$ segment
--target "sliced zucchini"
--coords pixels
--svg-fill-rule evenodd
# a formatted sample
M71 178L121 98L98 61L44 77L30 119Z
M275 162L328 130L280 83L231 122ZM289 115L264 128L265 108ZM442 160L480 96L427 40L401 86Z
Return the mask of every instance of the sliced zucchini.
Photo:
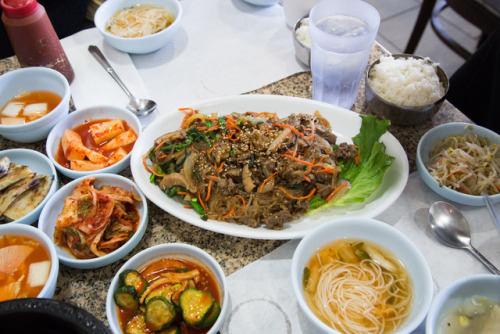
M221 308L218 302L215 301L213 306L210 312L206 315L204 320L202 322L198 327L202 328L206 328L212 326L216 321L221 311Z
M146 305L145 316L146 325L150 330L154 331L158 331L168 327L172 324L176 317L176 312L174 307L168 300L161 296L157 296L150 299Z
M115 292L113 296L116 304L120 307L130 309L139 309L139 299L137 295L136 290L133 286L123 285Z
M182 292L179 298L179 304L182 311L182 316L186 323L193 326L197 326L203 323L203 322L212 309L215 301L211 293L206 291L198 290L193 288L189 288Z
M173 325L165 329L158 332L156 333L159 334L180 334L182 333L180 327L176 326L177 325Z
M147 327L145 322L145 318L143 313L140 313L132 317L124 324L124 328L123 329L125 334L146 334L151 333L149 329Z
M126 270L120 274L120 278L123 285L127 285L132 286L136 289L137 295L139 298L146 289L148 285L147 281L138 271L133 269L128 269L130 270Z

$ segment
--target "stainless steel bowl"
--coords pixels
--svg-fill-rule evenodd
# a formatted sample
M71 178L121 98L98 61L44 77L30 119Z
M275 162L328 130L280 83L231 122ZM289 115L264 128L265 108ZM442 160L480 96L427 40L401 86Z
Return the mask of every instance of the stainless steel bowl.
M373 113L391 121L392 124L401 125L416 125L432 118L438 111L445 99L445 97L449 87L448 77L441 67L437 66L436 71L440 81L443 85L444 89L444 95L438 100L431 104L419 106L407 106L393 103L385 99L375 92L371 86L368 79L374 66L380 62L380 58L372 64L367 72L365 80L365 90L366 100L369 108ZM406 54L397 54L392 55L395 59L410 58L425 59L422 57ZM429 59L428 63L433 63Z
M294 46L296 54L297 59L298 59L304 64L310 68L311 49L302 43L297 37L296 31L301 25L301 21L304 19L309 17L309 15L306 15L298 20L295 25L293 31L293 36Z

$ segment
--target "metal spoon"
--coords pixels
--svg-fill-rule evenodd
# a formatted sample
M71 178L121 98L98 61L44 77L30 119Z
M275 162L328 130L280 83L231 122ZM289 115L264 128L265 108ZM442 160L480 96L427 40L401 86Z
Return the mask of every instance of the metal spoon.
M432 204L429 210L429 218L431 226L433 230L445 245L455 248L461 248L469 251L492 273L500 275L500 270L498 269L491 263L476 249L471 244L470 229L467 221L460 211L451 204L439 201Z
M88 49L91 54L93 55L100 65L104 67L108 73L119 85L125 92L130 99L130 100L126 108L138 116L143 116L148 114L152 112L157 108L157 103L149 99L134 97L116 73L98 47L94 45L90 45Z

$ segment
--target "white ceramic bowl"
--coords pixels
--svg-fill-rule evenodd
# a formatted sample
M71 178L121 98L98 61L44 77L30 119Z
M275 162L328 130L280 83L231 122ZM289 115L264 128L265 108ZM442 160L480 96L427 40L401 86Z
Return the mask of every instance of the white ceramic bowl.
M13 141L25 143L35 142L46 138L53 126L67 115L69 111L70 96L71 94L68 82L64 76L57 71L43 67L28 67L9 72L0 76L0 106L4 105L11 99L21 92L40 90L47 90L59 94L62 98L61 102L50 112L46 115L34 121L19 125L0 125L0 135Z
M308 261L316 251L331 242L340 239L347 238L370 241L383 247L398 257L407 269L413 283L413 305L409 317L397 331L392 334L411 333L424 319L430 306L433 295L433 285L431 273L425 258L411 240L395 228L380 221L367 218L346 217L333 220L318 227L302 239L293 255L291 271L293 289L301 309L309 321L323 333L340 334L318 319L309 308L305 300L302 285L303 271Z
M224 320L229 311L229 299L226 278L222 269L215 259L202 249L187 244L175 243L171 244L161 244L146 249L135 255L125 263L115 275L111 283L107 294L106 305L106 314L112 332L116 334L121 334L122 332L117 316L117 308L113 296L114 292L119 288L119 276L122 271L129 269L135 269L139 270L145 267L149 264L159 259L169 257L183 258L200 264L211 271L218 283L218 287L220 292L221 310L219 317L212 327L207 332L207 334L216 334L224 322Z
M465 277L456 281L439 292L433 301L426 320L426 334L435 334L439 333L438 328L442 318L447 312L453 309L468 299L469 299L476 295L484 296L495 302L500 303L500 276L496 275L485 274L481 275L476 275Z
M172 39L180 25L180 21L182 13L182 8L178 0L106 0L97 10L94 17L95 25L106 41L115 48L124 52L139 54L150 53L166 46ZM144 4L157 5L165 7L175 16L175 20L171 25L159 32L148 36L133 38L126 38L113 35L106 31L106 27L109 20L115 13L124 8L140 4Z
M136 233L124 244L119 248L111 253L101 257L90 259L78 259L65 249L57 245L55 246L60 262L70 267L82 269L88 269L102 267L112 263L124 257L135 248L142 238L146 230L148 222L148 211L146 199L134 182L120 175L108 174L97 174L88 177L95 177L94 187L99 188L103 185L117 186L129 191L131 190L143 200L135 204L140 216L140 221ZM45 233L52 242L57 219L64 205L64 199L71 195L75 187L87 177L74 180L64 186L53 195L42 210L38 223L38 228Z
M51 263L51 267L47 281L45 285L36 298L52 298L54 294L56 286L59 270L59 262L55 247L53 243L46 235L36 228L29 225L21 224L7 224L5 225L0 225L0 235L24 235L35 239L41 242L43 246L47 249L50 254Z
M138 118L131 112L125 109L112 106L93 106L73 112L55 126L48 135L46 143L46 149L47 155L58 171L67 176L74 179L92 174L105 173L117 173L128 167L130 162L130 153L118 162L105 168L93 171L77 171L66 168L59 164L55 159L60 143L63 134L66 129L73 129L87 121L103 119L123 119L135 132L139 136L142 132L141 124Z
M12 223L31 224L35 222L39 217L42 209L49 199L58 189L58 178L57 173L52 163L45 155L33 150L20 148L18 149L12 149L0 151L0 158L7 156L11 162L29 167L30 170L37 173L37 175L47 175L52 179L52 183L48 193L40 204L35 209L25 216L12 222Z
M435 127L426 132L421 138L417 147L416 158L417 169L422 179L433 191L449 200L462 204L474 206L484 206L483 196L470 195L459 192L446 187L441 187L438 181L433 178L427 170L425 165L429 160L429 154L432 148L438 141L443 139L449 135L454 134L463 135L470 132L476 133L478 135L488 138L490 144L495 144L500 145L500 135L486 128L474 124L458 122L446 123ZM491 201L494 203L500 202L500 194L490 196Z

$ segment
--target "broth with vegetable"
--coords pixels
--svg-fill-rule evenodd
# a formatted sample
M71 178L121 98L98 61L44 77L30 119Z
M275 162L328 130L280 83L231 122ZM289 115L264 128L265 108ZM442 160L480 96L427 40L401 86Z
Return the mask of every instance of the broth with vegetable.
M120 286L114 294L114 299L117 305L117 311L119 323L125 333L178 333L191 334L206 333L216 321L220 313L221 307L221 299L217 281L209 270L195 262L182 258L162 258L148 265L140 270L125 270L120 275Z

